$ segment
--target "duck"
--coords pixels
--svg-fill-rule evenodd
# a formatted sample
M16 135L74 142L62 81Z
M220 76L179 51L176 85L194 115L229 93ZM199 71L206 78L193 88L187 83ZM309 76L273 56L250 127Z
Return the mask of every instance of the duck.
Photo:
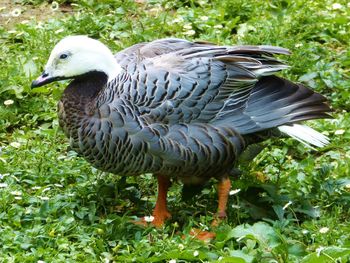
M329 118L331 110L326 97L299 83L295 83L275 75L289 66L275 56L291 54L286 48L264 45L247 45L223 46L203 41L191 41L173 38L160 39L134 45L114 54L104 43L86 36L66 36L56 44L52 51L42 74L32 82L32 88L39 87L55 81L70 80L58 104L59 123L69 140L70 147L97 169L123 176L138 176L150 172L157 178L158 190L152 224L157 227L162 226L172 216L167 207L167 192L173 181L179 181L186 187L198 188L213 178L217 180L218 203L216 217L221 220L227 217L226 210L231 184L230 176L242 154L249 146L280 135L289 136L311 147L323 147L329 143L329 138L301 122L309 120Z

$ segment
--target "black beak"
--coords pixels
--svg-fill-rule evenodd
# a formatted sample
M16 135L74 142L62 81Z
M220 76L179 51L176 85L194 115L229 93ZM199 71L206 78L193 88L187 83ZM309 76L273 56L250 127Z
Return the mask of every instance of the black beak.
M34 88L42 86L55 81L63 79L64 78L56 77L50 77L49 74L44 71L41 76L40 76L35 80L32 82L31 87L32 88Z

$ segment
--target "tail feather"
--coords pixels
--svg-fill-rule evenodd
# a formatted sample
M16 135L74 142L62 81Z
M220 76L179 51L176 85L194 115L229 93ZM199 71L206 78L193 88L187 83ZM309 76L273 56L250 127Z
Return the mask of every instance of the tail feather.
M285 79L275 76L267 76L260 79L252 89L246 98L240 98L232 97L232 102L228 101L215 122L219 124L224 124L231 123L240 134L247 135L279 127L296 138L302 139L304 137L293 133L289 127L283 128L286 125L292 125L298 122L312 119L323 118L329 118L331 110L325 97L300 84L293 83ZM310 138L316 137L311 135L309 130L300 128L299 130L310 135ZM311 145L315 145L313 140L311 139ZM316 136L317 139L322 137ZM315 143L319 144L316 139ZM320 139L320 142L325 141Z
M323 96L300 84L293 83L287 80L274 76L269 76L262 79L256 84L248 101L244 113L248 115L252 119L262 128L271 128L280 126L284 124L289 124L297 122L301 120L306 120L314 118L318 118L318 113L322 118L326 113L331 111L327 103L326 104L327 99Z
M305 125L295 124L291 124L293 125L283 125L278 127L278 129L282 132L295 139L307 146L312 148L312 146L321 147L325 146L325 145L329 144L329 140L328 137L309 127Z

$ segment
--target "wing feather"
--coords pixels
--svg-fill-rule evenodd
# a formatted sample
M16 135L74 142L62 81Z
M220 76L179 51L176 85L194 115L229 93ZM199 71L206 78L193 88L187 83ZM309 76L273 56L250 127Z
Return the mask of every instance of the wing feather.
M146 43L138 44L116 54L116 59L130 76L129 90L124 90L132 95L133 101L140 109L148 119L165 123L176 123L209 122L214 120L225 105L233 105L247 100L249 93L260 76L255 71L277 72L286 66L272 57L273 53L287 54L287 50L268 46L242 46L234 47L218 46L207 43L192 42L178 39L164 39Z
M116 54L117 61L125 70L130 82L127 89L123 89L123 94L131 94L131 102L137 106L142 117L149 122L154 123L172 124L185 123L211 123L219 125L228 125L235 128L243 134L257 131L285 123L323 115L329 111L329 107L324 104L325 98L302 86L297 85L277 77L265 77L273 74L288 67L281 61L275 58L275 54L290 54L288 50L283 48L270 46L218 46L210 43L194 42L178 39L162 39L147 43L138 44Z

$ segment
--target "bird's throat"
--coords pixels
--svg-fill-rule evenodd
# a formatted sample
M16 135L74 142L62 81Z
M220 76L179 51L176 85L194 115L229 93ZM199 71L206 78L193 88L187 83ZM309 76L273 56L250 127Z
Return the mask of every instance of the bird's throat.
M104 88L107 83L108 77L104 72L92 71L85 74L79 76L74 79L67 87L64 92L63 97L68 97L69 99L86 98L92 99Z

